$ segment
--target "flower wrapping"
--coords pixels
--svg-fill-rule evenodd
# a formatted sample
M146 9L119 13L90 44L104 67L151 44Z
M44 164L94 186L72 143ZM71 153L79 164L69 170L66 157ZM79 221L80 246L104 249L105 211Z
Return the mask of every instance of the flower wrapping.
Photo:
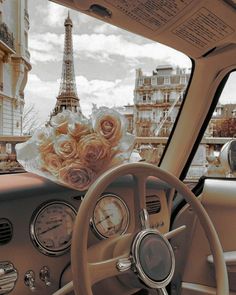
M97 177L105 171L116 165L129 161L134 145L135 137L126 132L126 122L125 117L115 110L104 107L94 109L90 120L81 115L65 110L51 118L50 125L37 130L27 142L16 145L17 159L19 163L23 166L25 170L47 178L53 181L81 191L87 190Z

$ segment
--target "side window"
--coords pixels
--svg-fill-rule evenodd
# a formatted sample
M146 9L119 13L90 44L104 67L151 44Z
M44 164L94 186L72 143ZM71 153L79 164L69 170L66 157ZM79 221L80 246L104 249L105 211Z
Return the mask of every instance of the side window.
M198 181L201 176L216 177L231 177L230 173L226 170L221 158L220 153L223 146L228 142L235 138L236 140L236 72L232 72L229 77L221 95L217 105L207 128L193 160L190 167L186 177L185 181L191 185Z

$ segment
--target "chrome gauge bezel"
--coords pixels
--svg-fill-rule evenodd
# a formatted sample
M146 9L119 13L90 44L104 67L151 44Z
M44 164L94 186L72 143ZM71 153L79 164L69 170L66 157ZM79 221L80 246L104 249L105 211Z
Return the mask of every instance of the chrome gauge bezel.
M93 214L91 219L90 222L90 226L95 235L100 239L107 239L110 237L105 236L102 234L100 232L97 228L95 223L94 220L94 215L97 204L103 199L108 197L112 197L120 201L124 207L126 211L127 217L127 221L126 225L124 229L120 234L121 235L125 234L126 233L130 223L130 214L129 209L127 205L123 199L117 195L112 193L105 193L97 200L93 210Z
M60 256L66 253L70 250L71 242L63 249L61 250L49 250L47 247L43 246L39 239L37 238L37 234L35 231L35 225L38 217L42 212L44 210L48 207L52 205L62 205L66 206L71 209L75 216L76 218L77 213L76 209L69 203L64 201L56 200L52 200L54 201L49 201L36 208L36 209L32 215L30 223L30 234L31 240L34 246L42 253L48 256Z

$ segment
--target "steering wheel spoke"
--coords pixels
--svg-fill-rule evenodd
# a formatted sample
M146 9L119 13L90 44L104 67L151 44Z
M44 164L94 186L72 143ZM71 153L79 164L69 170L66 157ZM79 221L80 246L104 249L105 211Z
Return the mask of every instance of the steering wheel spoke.
M170 231L163 235L167 238L168 239L169 239L173 238L184 231L186 228L186 226L184 225L182 226L181 226L175 229Z
M148 215L146 209L146 184L147 178L145 175L137 173L133 175L134 181L134 199L135 215L135 219L136 229L140 229L149 228L149 224Z
M90 277L91 283L92 285L106 278L107 278L115 276L122 274L121 273L118 268L117 265L119 261L119 259L120 258L116 257L114 258L99 262L92 262L88 263L89 273L90 271Z
M91 283L92 285L106 278L115 276L119 275L123 272L131 268L131 261L129 258L129 251L133 236L132 234L127 234L106 239L95 245L88 248L88 268L89 270Z
M167 290L166 292L166 288L160 288L162 289L157 289L159 295L168 295Z

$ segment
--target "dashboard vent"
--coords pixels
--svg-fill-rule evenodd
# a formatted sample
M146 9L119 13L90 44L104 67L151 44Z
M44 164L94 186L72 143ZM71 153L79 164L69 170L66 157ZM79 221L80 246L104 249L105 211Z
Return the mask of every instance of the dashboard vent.
M159 197L156 195L148 195L150 196L146 196L146 206L148 214L150 215L159 213L161 210L161 203Z
M12 238L13 232L13 228L11 223L8 219L2 218L0 220L0 245L4 245L8 243Z

